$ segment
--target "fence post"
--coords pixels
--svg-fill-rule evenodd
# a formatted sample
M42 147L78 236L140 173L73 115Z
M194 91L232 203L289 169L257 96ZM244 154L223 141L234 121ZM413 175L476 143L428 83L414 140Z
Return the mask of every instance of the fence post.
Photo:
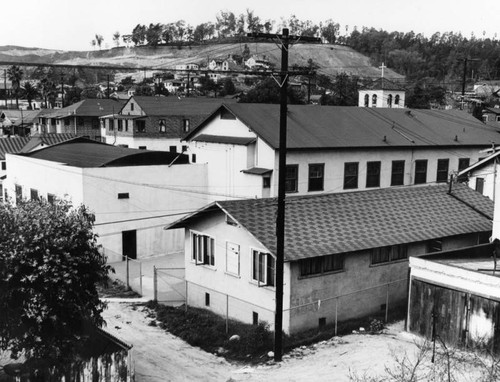
M130 289L129 278L129 258L130 257L126 256L126 287L128 291Z
M153 281L154 297L154 301L157 302L157 269L155 265L153 265L153 272L154 270L153 277Z
M388 282L386 292L386 302L385 317L385 321L386 323L388 322L388 318L389 300L389 288L390 284Z
M143 296L142 279L142 262L139 262L139 273L140 289L140 294L142 298Z
M229 316L229 296L230 295L226 294L226 334L228 334L229 330L228 326Z
M335 336L337 336L338 322L338 296L335 300Z

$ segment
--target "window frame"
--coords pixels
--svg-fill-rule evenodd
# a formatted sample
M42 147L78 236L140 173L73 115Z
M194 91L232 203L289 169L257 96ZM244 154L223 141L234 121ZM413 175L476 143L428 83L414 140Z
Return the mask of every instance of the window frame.
M367 163L366 178L366 188L376 188L380 187L381 167L381 161L368 161ZM372 165L376 165L377 170L377 174L370 174L370 166L374 166Z
M233 242L227 241L226 242L226 262L225 271L227 274L239 277L241 273L241 247L240 245ZM237 257L237 272L234 272L228 268L228 264L229 264L228 258L231 253L234 253ZM235 247L237 251L230 251L230 250L231 245Z
M276 258L270 253L260 249L254 248L250 248L251 254L250 258L251 262L251 282L256 283L260 287L275 287L276 283ZM255 255L258 255L258 261L256 262ZM258 274L256 277L255 273L257 269ZM269 270L271 270L271 274L269 274ZM269 263L271 258L271 265Z
M195 231L190 231L191 243L191 261L198 265L203 265L211 267L215 267L215 238L210 235ZM209 250L208 253L205 253L205 248L207 247L207 243L211 244L208 246ZM207 242L206 244L204 240L206 238Z
M159 123L158 121L159 127L159 133L163 134L166 133L166 120L164 119L159 119Z
M308 173L308 192L320 191L324 191L324 171L325 163L315 163L309 164Z
M344 176L343 189L358 189L359 167L359 162L344 162ZM351 175L347 175L348 166L352 166L351 165L356 169L355 174ZM351 180L355 180L356 181L351 184Z
M391 166L391 186L400 186L404 185L405 165L405 160L393 160ZM395 166L397 165L401 165L402 163L401 171L402 169L401 173L397 172L395 172ZM400 179L398 178L401 177L401 182L395 182Z
M476 179L475 190L483 195L484 195L484 189L485 179L482 177L477 177Z
M449 165L449 161L448 157L443 159L438 159L437 161L436 180L437 183L447 183L448 181ZM440 163L446 163L446 169L440 169ZM444 173L444 177L443 179L443 175Z
M286 174L285 175L285 192L288 193L293 193L298 192L299 167L299 165L297 164L287 164L285 170ZM290 169L294 169L295 173L295 177L288 177ZM293 188L292 190L289 186L289 182L293 182Z
M370 266L375 266L397 262L401 261L408 260L408 244L397 244L395 245L373 248L370 254Z
M345 271L345 256L344 252L339 254L335 254L322 256L313 257L304 259L300 259L298 262L299 268L299 278L313 277L327 274L343 272Z
M414 184L425 184L427 183L427 179L428 161L427 159L417 159L419 160L415 160L414 177ZM422 165L425 164L425 172L423 168L418 168L419 165ZM418 183L417 181L418 178Z

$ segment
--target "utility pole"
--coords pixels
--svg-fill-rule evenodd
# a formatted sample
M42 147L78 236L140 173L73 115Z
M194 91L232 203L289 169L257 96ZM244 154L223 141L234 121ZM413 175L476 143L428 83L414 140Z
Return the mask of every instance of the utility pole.
M467 66L467 62L470 61L478 61L478 59L471 59L466 57L462 59L459 59L459 61L464 61L463 73L462 80L461 105L461 110L465 109L464 108L465 100L465 92L466 80Z
M105 98L109 99L110 97L110 76L111 75L107 74L107 97Z
M279 143L278 187L278 200L276 226L276 257L275 298L274 353L274 357L275 361L281 361L283 349L282 342L283 320L283 285L285 233L285 194L286 172L286 161L287 115L287 93L289 72L288 71L288 51L290 42L295 42L300 41L317 43L322 41L318 38L295 36L290 36L288 28L284 28L281 35L277 34L257 33L250 33L247 37L262 38L269 38L279 40L281 47L281 69L279 87L280 85L280 120Z
M61 73L61 105L63 109L64 107L64 75L65 74Z

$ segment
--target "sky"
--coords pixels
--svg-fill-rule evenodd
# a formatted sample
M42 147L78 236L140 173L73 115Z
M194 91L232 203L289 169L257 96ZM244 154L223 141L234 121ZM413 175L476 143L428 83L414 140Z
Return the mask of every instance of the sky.
M460 32L468 38L473 32L476 37L495 37L498 29L498 15L500 15L500 0L484 0L477 8L469 0L419 0L415 1L389 0L256 0L249 1L231 0L79 0L36 0L10 1L4 0L1 5L2 19L0 26L0 46L7 45L63 50L92 50L91 42L97 34L104 36L103 48L113 46L112 36L117 30L121 34L129 34L137 24L166 23L182 20L194 26L207 21L215 22L217 14L221 11L230 11L238 15L249 9L262 20L270 19L279 22L294 15L301 20L310 20L317 23L331 19L341 25L342 33L347 25L350 31L356 25L359 29L363 26L390 31L407 32L411 30L429 36L436 32Z

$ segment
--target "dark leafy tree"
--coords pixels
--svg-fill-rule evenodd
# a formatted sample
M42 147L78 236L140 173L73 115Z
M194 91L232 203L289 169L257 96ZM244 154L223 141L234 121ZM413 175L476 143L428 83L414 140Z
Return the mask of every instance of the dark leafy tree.
M259 17L255 15L253 10L246 9L246 15L247 31L257 33L262 32L263 28L263 25L262 25Z
M196 42L202 42L206 40L207 39L209 39L214 35L215 27L213 23L207 22L208 23L203 23L198 25L194 30L193 35L193 40Z
M201 85L199 89L201 93L207 94L211 92L215 92L214 93L215 98L219 89L219 85L214 81L208 77L202 77L199 79L200 85Z
M249 59L251 55L250 50L247 44L245 44L243 49L242 56L245 61Z
M99 48L100 50L101 48L101 46L104 39L102 35L96 34L95 36L95 40L97 45Z
M139 24L132 30L132 35L131 39L135 46L143 44L146 38L146 30L147 30L146 26Z
M244 103L265 103L280 104L280 88L274 79L270 78L266 78L260 82L252 89L246 94L241 97L239 102ZM287 90L288 102L290 104L304 104L304 97L302 93L294 91L294 90L290 88Z
M336 42L337 36L339 32L340 26L338 23L333 22L333 20L327 20L321 29L321 35L328 43L333 44Z
M219 34L219 37L223 37L222 38L234 35L236 30L236 25L237 23L236 18L233 12L225 11L220 11L216 17L216 21L215 28Z
M11 65L7 70L7 76L10 81L11 81L12 85L12 90L16 100L16 108L19 108L19 98L21 85L21 81L23 77L24 73L20 66L15 65Z
M68 202L60 201L51 204L43 200L20 201L16 206L9 203L0 205L0 349L11 351L14 358L22 353L29 359L45 359L63 361L74 359L79 350L79 346L85 338L89 326L102 326L104 322L101 314L106 305L99 298L96 286L106 281L109 268L103 255L100 254L93 229L94 217L84 205L74 208Z
M73 87L65 91L64 98L64 104L67 106L71 105L82 100L82 96L81 95L83 90L77 87Z
M345 73L339 73L336 77L331 87L332 93L328 95L324 94L319 102L323 105L350 106L357 106L358 102L358 89L359 91L358 78L356 77L351 77Z
M145 84L141 84L136 87L135 92L134 94L138 96L152 96L154 95L154 91L151 87L151 86Z
M41 94L44 100L45 109L46 108L53 108L55 103L55 101L57 94L57 89L56 84L49 79L47 78L43 78L39 83L38 87Z
M132 77L133 76L128 76L124 78L120 81L120 84L124 86L126 88L130 87L134 85L135 81Z
M154 24L151 23L147 29L146 34L146 40L148 45L152 46L156 46L161 42L162 36L162 30L163 26L160 23Z
M118 46L119 48L120 42L120 36L121 36L120 32L116 31L113 35L113 40L117 48Z
M83 89L80 94L82 100L83 99L90 99L105 98L105 95L101 90L99 86L92 85L94 86L88 86Z
M231 78L227 77L229 78L225 78L222 83L222 88L220 92L221 97L222 96L231 95L235 94L236 90L235 86Z

